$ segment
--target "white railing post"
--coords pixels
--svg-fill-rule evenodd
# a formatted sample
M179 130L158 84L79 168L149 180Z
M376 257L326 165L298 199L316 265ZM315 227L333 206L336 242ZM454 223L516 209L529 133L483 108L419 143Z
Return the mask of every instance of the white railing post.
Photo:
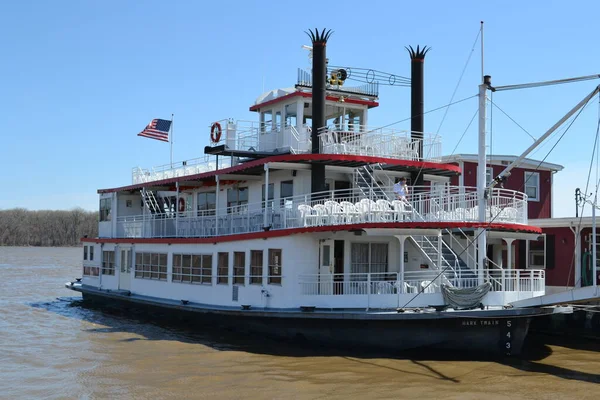
M370 305L370 301L371 283L371 275L369 272L367 275L367 304L366 311L369 311Z
M529 271L530 275L530 282L531 296L533 296L534 286L534 276L533 271Z

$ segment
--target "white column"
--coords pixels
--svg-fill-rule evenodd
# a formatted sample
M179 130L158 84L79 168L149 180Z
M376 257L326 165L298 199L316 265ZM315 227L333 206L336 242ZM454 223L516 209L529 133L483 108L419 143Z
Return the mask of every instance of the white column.
M364 128L363 130L367 131L366 130L367 125L368 127L368 108L366 105L362 112L362 118L361 122Z
M487 85L482 83L479 87L479 129L478 152L477 185L478 200L479 222L485 223L486 211L486 200L484 197L486 185L486 95ZM485 261L487 249L486 232L482 227L477 229L478 258L479 284L483 284L484 280L483 270L485 266Z
M269 165L267 162L265 165L264 163L265 177L265 182L264 195L265 201L263 213L263 227L266 228L268 227L268 197L269 191L268 193L269 179Z
M506 242L507 248L507 265L502 267L505 269L512 269L513 265L512 264L512 245L515 239L510 239L504 238L506 239L502 239Z
M596 225L596 213L597 199L597 195L594 196L594 201L592 205L592 286L597 289L597 248Z
M215 236L219 235L218 217L219 211L219 200L220 184L220 180L219 175L216 175L215 179L216 183L215 202Z
M437 246L438 256L437 263L437 267L438 271L441 271L442 265L442 240L442 233L440 230L439 233L437 235L438 241Z
M398 291L403 293L404 291L404 273L405 267L404 260L405 244L406 236L402 235L396 235L395 237L398 239L399 243L400 262L399 265L400 266L399 271L399 276L398 282L399 286Z
M141 193L143 206L142 213L142 229L141 231L142 237L145 237L145 230L146 220L145 218L147 205L146 207L146 191L145 187L143 187Z
M574 246L575 260L574 267L575 265L574 276L574 287L581 287L581 230L578 224L575 228L571 227L570 228L574 235Z
M176 196L175 215L175 237L179 236L178 224L179 216L179 200L180 196L179 187L179 183L177 180L176 185ZM184 210L185 212L185 207Z

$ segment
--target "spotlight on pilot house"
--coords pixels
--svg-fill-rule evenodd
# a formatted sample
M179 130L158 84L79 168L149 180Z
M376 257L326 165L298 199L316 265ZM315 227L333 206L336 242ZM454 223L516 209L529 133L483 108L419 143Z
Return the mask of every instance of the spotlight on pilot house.
M327 82L331 85L342 86L347 78L348 76L347 71L344 69L338 69L331 71L330 77Z

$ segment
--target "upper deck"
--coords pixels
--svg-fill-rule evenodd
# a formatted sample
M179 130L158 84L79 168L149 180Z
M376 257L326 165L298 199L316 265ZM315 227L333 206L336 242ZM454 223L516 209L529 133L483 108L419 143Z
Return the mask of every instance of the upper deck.
M312 149L311 128L304 125L299 128L289 125L277 125L248 121L225 120L217 121L223 130L220 140L206 148L204 157L147 168L135 167L132 171L132 184L139 184L204 173L232 167L240 163L241 155L245 159L259 158L271 155L298 154L310 154ZM351 126L338 124L322 128L319 135L319 144L320 154L376 157L393 161L403 160L410 161L419 161L439 164L443 170L441 139L439 135L425 134L423 139L411 139L411 132L386 128L371 128L361 125ZM229 156L219 157L209 153L216 151ZM419 157L418 152L422 142L423 157Z

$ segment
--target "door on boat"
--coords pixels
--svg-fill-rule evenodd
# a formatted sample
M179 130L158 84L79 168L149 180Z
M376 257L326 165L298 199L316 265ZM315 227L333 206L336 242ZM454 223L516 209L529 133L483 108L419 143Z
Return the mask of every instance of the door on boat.
M120 267L119 271L119 290L130 290L131 275L132 257L132 253L131 248L126 248L120 247L120 254L119 263Z
M344 268L344 240L335 240L334 243L333 261L334 269L334 294L343 294Z
M321 240L320 251L319 274L318 278L319 286L319 294L332 294L333 292L334 279L333 270L334 270L333 263L333 240Z

